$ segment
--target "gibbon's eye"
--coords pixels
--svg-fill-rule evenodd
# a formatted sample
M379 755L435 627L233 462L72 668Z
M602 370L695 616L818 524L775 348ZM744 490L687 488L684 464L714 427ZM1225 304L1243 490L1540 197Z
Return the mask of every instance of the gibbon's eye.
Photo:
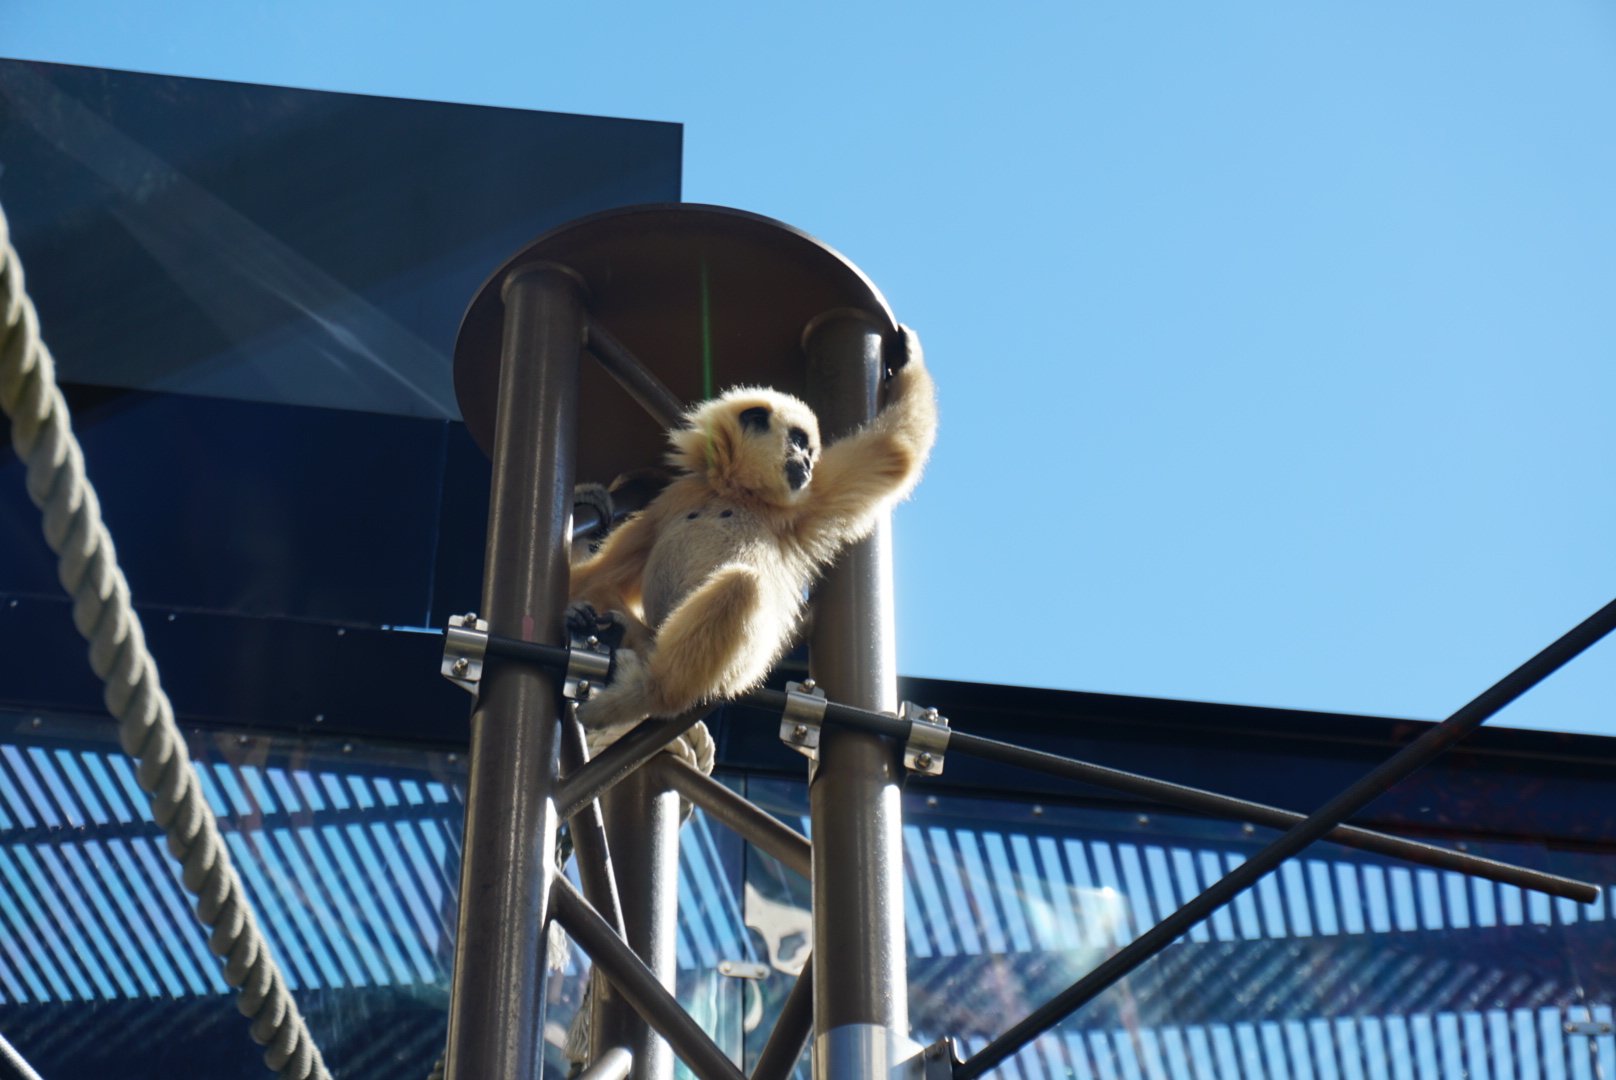
M800 449L807 450L810 444L809 438L806 432L802 428L792 427L788 433L788 438L792 445Z
M738 419L743 429L765 432L769 429L770 410L765 407L753 407L742 410L738 415Z

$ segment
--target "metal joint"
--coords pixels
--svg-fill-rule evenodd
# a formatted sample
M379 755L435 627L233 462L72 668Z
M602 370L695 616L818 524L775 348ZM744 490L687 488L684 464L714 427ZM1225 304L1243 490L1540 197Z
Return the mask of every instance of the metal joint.
M719 962L717 968L719 974L727 977L748 980L764 980L770 975L770 969L767 965L752 961L724 959Z
M937 776L942 774L951 733L948 721L936 708L928 708L905 700L900 707L899 717L909 722L909 732L904 745L904 766L911 771L922 775Z
M489 623L473 614L449 616L440 671L443 676L474 695L478 694L478 684L481 678L486 653Z
M587 700L593 689L606 683L610 677L613 659L612 650L594 635L570 633L568 661L563 684L563 697L580 702Z
M962 1059L958 1053L958 1045L952 1037L944 1037L925 1048L921 1055L921 1065L920 1074L921 1080L952 1080L954 1066L960 1063Z
M813 679L800 682L787 682L786 687L786 704L783 711L779 737L783 742L812 761L817 762L822 725L828 704L824 690L817 687Z

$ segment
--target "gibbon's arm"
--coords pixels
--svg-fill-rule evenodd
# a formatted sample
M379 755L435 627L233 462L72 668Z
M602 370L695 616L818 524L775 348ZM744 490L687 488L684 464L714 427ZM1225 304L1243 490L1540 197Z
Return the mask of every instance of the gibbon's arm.
M608 536L597 553L572 569L569 593L570 603L587 602L599 612L615 611L623 615L630 628L630 639L642 640L651 633L637 616L635 610L640 603L644 568L657 536L659 522L651 508L628 519Z
M809 496L801 506L798 532L812 547L835 546L861 538L868 531L880 507L905 497L918 481L935 438L937 420L934 384L924 364L918 340L908 328L902 328L909 361L887 381L887 406L864 427L825 448L809 483Z

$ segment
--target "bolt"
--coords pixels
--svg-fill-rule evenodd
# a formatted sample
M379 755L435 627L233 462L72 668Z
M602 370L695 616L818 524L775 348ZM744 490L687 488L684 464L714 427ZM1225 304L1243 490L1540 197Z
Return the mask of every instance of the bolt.
M793 732L793 738L799 740L805 739L808 733L808 728L804 725L799 724L794 727Z
M928 796L925 801L928 808L935 808L938 804L938 799L934 796Z
M816 681L810 678L801 682L801 690L804 692L812 692L816 687Z
M1468 846L1466 842L1462 841L1457 841L1456 846L1457 850L1462 851L1468 851Z
M463 616L464 624L468 627L475 629L477 621L477 614L474 612L469 612Z
M1249 835L1254 834L1255 830L1255 826L1250 823L1244 823L1241 827L1244 834Z
M345 635L346 631L344 628L339 628L335 631L339 637Z
M353 750L353 745L350 743L344 743L342 747L342 753L347 754L351 754Z
M1137 823L1141 825L1148 825L1150 822L1148 815L1143 814L1139 814L1137 818Z
M918 768L922 770L929 769L933 763L933 756L927 752L923 752L916 756L916 764Z
M172 622L176 620L176 613L169 613L167 616L167 621Z
M599 644L599 637L592 635L586 638L586 646L593 648Z
M42 719L43 718L36 716L31 719L31 727L38 728L42 726Z
M449 753L446 759L448 763L453 764L459 760L458 755L454 753Z
M939 716L939 710L936 708L929 708L925 710L924 716L927 721L934 723L938 722Z
M719 968L720 972L724 974L730 974L732 970L732 964L728 961L724 961L720 963Z
M315 723L323 723L325 719L324 713L316 713L313 718Z
M248 745L249 741L250 741L248 735L237 735L237 744L243 746Z
M452 667L452 672L458 677L463 677L469 672L469 659L462 657L456 660Z
M576 686L576 693L581 698L587 698L591 689L591 683L587 680L579 680Z
M1041 816L1044 812L1044 808L1040 805L1034 805L1032 808L1032 814L1035 816Z

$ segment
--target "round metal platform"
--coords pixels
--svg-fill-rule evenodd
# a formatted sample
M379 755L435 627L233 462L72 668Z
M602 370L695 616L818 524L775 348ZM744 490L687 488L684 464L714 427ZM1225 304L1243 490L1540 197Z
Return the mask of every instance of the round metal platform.
M735 385L762 385L802 395L806 367L801 345L802 330L813 317L835 308L856 308L868 313L885 332L896 329L892 314L880 292L853 264L822 242L781 222L731 208L686 204L650 204L607 211L570 221L538 237L507 260L483 285L462 319L453 357L457 401L471 434L486 454L491 449L496 416L503 322L502 284L510 269L536 261L560 263L579 273L588 285L587 311L685 402L695 403L705 397L704 353L709 353L712 394ZM666 447L665 434L601 366L584 357L581 376L577 479L607 482L623 472L659 462Z

